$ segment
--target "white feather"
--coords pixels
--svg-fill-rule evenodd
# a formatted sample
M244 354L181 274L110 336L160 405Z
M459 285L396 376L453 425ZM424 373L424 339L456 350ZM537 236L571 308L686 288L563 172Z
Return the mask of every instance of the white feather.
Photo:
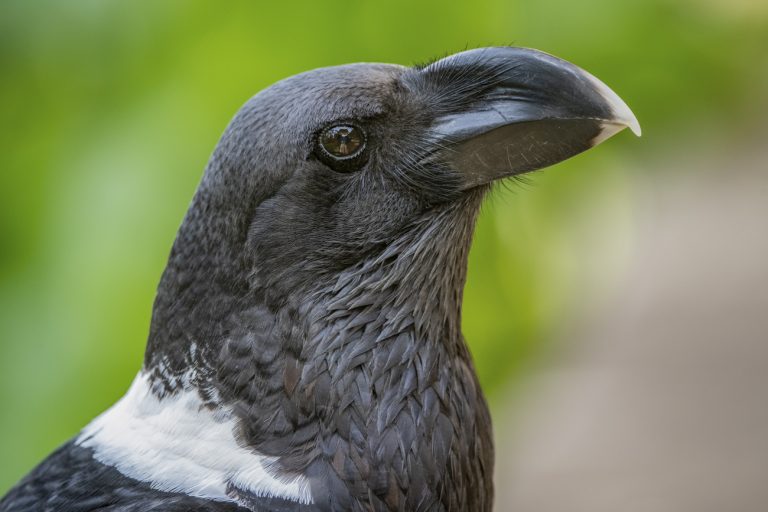
M308 479L300 475L292 478L277 478L267 469L276 464L276 458L260 455L239 445L234 435L236 419L229 410L211 410L205 407L196 389L191 388L160 400L151 392L147 375L140 373L122 399L83 429L76 443L81 446L93 449L95 458L102 463L114 467L124 475L149 484L157 490L183 493L188 495L222 501L235 501L226 491L229 482L238 489L262 497L277 497L307 504L312 503Z

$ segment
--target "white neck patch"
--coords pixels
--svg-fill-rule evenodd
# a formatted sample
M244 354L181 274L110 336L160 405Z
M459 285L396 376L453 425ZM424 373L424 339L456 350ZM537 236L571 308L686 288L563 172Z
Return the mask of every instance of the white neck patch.
M237 501L226 492L228 484L258 497L276 497L307 504L312 504L309 481L301 475L288 479L275 477L268 469L276 464L276 458L260 455L239 445L234 435L236 419L229 410L211 410L205 407L196 389L190 388L160 400L151 391L148 378L142 371L136 378L125 396L112 407L85 427L76 441L79 446L91 448L98 462L114 467L126 476L150 484L153 489L221 501Z

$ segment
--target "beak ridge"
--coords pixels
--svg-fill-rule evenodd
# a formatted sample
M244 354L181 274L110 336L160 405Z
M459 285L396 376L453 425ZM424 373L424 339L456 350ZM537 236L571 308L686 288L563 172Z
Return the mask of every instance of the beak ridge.
M638 137L641 133L640 124L628 105L604 83L578 66L543 52L525 48L499 47L471 50L450 56L429 66L422 71L422 79L441 92L437 97L451 98L451 103L441 105L441 114L432 125L432 137L447 149L441 151L442 158L463 176L464 190L499 179L547 167L593 147L627 127Z

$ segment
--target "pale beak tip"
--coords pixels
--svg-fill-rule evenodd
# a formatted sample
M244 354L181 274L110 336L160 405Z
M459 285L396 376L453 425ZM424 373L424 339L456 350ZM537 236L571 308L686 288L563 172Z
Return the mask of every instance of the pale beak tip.
M642 137L642 130L638 120L630 110L629 112L632 116L624 120L623 120L633 133L638 137Z
M642 134L642 130L639 122L637 118L626 103L610 88L600 80L589 73L585 71L585 74L598 92L604 99L610 107L613 115L609 122L626 126L639 138Z

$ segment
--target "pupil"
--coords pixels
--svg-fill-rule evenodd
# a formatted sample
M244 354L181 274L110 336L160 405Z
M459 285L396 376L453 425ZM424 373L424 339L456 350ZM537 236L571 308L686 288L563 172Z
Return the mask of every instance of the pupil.
M357 152L361 146L361 138L356 128L349 126L336 126L328 129L322 136L322 146L330 153L338 157L347 157Z

